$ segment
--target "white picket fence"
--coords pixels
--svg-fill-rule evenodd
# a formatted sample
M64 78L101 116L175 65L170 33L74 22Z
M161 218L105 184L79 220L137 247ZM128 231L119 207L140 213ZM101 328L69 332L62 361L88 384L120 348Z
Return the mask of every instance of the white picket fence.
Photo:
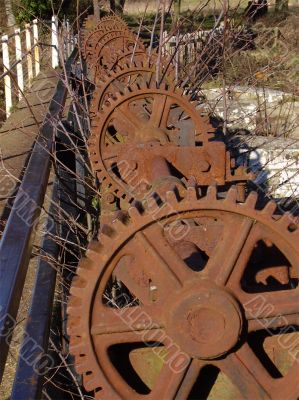
M224 31L223 25L214 29L208 30L198 30L193 32L182 34L172 35L165 31L163 33L162 44L163 42L162 51L163 55L172 57L172 61L175 67L176 75L176 79L178 79L179 71L182 67L184 69L186 65L196 63L199 55L203 50L208 51L211 39L216 38L218 41ZM272 36L276 46L276 43L280 33L279 28L275 27L264 27L260 26L259 29L255 28L255 32L264 34L266 33ZM245 32L242 24L233 29L234 36L230 37L232 41L240 35L240 39ZM219 41L220 45L221 41Z
M33 20L32 23L26 24L24 29L16 28L13 34L7 35L3 35L1 39L2 47L3 72L0 76L0 80L4 81L5 112L7 118L10 116L13 105L16 101L22 99L25 89L30 87L33 79L41 72L41 69L49 66L42 63L42 52L51 50L51 64L53 68L58 67L61 61L67 59L74 47L76 40L68 20L59 23L58 18L54 15L48 24L44 21Z

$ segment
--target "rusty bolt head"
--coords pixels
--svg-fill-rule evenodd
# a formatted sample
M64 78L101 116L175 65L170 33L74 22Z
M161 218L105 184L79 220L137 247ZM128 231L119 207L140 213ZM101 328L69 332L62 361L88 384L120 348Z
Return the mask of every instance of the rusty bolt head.
M104 202L110 204L111 204L115 201L115 197L113 193L109 192L109 193L104 194L103 199Z

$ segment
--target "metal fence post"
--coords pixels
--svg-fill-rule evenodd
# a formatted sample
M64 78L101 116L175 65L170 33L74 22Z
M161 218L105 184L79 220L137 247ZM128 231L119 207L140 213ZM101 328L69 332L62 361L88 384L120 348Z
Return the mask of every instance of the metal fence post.
M12 103L12 87L11 78L9 74L6 74L4 78L5 100L6 115L7 119L9 117L11 113ZM10 70L9 50L8 47L8 35L4 35L3 37L2 35L2 52L3 62L4 72L9 72Z
M27 60L28 81L28 85L29 87L31 86L31 82L33 78L33 70L32 55L31 36L31 28L30 24L26 24L25 27L26 42Z
M52 16L52 44L52 67L55 69L59 64L58 44L58 21L56 16Z
M18 63L16 67L17 75L18 91L18 95L19 99L21 99L23 95L22 94L24 90L23 65L22 67L22 51L21 44L20 29L18 28L16 29L15 30L15 44L16 60Z
M38 20L36 19L34 20L33 21L33 36L34 50L34 54L35 72L35 76L37 76L39 74L40 70L40 57L38 41L39 41L38 28Z

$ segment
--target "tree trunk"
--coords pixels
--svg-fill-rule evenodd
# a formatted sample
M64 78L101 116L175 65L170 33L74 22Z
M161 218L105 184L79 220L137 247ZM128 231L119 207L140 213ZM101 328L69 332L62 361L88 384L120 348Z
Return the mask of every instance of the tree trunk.
M180 17L181 5L181 0L174 0L174 17L175 23L176 25Z
M275 5L275 10L278 11L287 11L288 9L288 0L276 0Z
M119 0L119 10L122 15L124 11L125 1L127 0Z
M93 3L94 15L97 20L100 18L100 13L98 0L93 0Z
M12 9L12 1L10 0L5 0L5 10L7 17L7 27L10 28L14 26L15 26L16 23L14 15Z
M110 11L115 13L116 11L116 5L115 0L110 0Z

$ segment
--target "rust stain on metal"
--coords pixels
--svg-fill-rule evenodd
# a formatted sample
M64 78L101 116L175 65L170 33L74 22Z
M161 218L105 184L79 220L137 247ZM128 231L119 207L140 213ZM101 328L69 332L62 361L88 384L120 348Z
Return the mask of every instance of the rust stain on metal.
M158 86L155 77L156 56L149 60L143 45L128 29L122 20L116 17L106 17L90 33L85 32L84 55L96 85L90 111L92 127L88 148L93 169L101 184L102 212L100 219L101 231L97 242L90 243L86 256L81 260L76 277L73 281L68 309L68 331L71 339L70 350L75 357L76 370L82 375L85 389L94 393L95 399L151 399L224 398L261 399L298 398L299 392L296 382L299 370L298 363L289 354L296 354L297 326L299 322L298 251L298 226L289 215L275 216L275 205L270 202L261 210L256 207L257 194L246 195L246 184L253 176L243 167L237 167L223 140L219 140L208 114L173 84L173 70L163 58L161 67L166 77ZM278 349L278 342L289 343L286 355ZM283 341L293 327L295 342ZM276 340L266 341L266 335L276 336ZM94 22L87 20L86 28Z

